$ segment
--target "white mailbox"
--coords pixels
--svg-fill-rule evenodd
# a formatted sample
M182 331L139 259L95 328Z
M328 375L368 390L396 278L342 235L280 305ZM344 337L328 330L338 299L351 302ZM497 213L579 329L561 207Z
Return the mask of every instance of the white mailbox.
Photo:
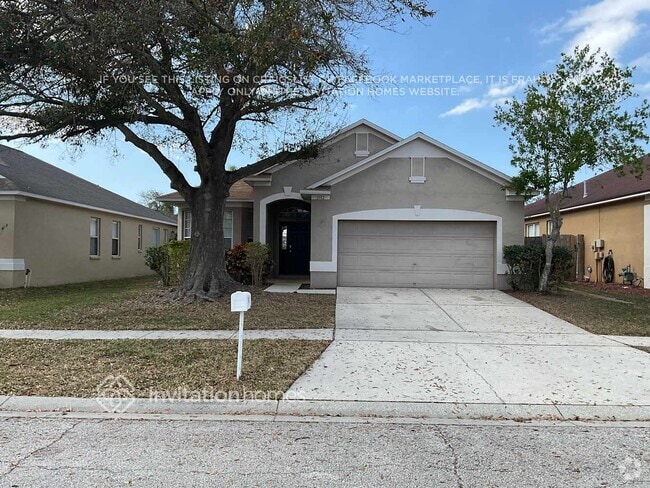
M245 312L250 310L252 303L251 294L248 292L243 292L239 291L231 294L231 312Z

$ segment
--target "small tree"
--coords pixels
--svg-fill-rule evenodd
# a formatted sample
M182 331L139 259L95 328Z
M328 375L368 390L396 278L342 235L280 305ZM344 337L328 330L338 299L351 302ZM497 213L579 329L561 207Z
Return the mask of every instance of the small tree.
M157 211L161 213L170 217L174 217L174 207L168 202L161 202L158 200L161 196L161 193L153 189L141 191L139 194L141 204L149 208Z
M552 264L553 249L559 238L562 225L560 210L578 171L583 168L597 169L609 167L639 175L643 172L644 143L650 142L646 129L650 111L649 101L645 98L638 107L632 107L632 100L636 98L631 81L632 69L618 67L607 54L591 53L589 47L575 49L572 55L564 54L554 73L542 73L536 82L526 87L523 101L514 99L506 102L503 107L496 107L495 122L510 133L512 164L520 173L512 179L512 188L527 197L540 192L546 203L552 225L545 252L545 263L539 285L539 291L547 291Z

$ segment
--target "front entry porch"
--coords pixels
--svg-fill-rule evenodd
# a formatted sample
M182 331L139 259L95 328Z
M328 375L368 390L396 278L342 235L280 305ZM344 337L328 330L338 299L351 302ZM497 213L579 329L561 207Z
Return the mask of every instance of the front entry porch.
M272 277L307 277L309 273L311 229L311 217L310 204L302 200L292 199L284 199L273 202L268 205L267 218L267 242L270 246L273 265Z

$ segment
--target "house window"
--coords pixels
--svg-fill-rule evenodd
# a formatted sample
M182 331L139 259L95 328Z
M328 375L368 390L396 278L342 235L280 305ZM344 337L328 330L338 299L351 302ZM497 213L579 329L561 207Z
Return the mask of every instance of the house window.
M121 228L121 222L117 221L112 221L111 226L111 254L114 258L120 256L120 250Z
M183 234L182 235L185 240L191 238L191 230L192 218L191 211L187 210L182 212L182 230Z
M224 214L223 227L224 241L224 245L225 249L231 249L233 244L233 211L225 211Z
M233 211L225 211L224 214L223 224L224 242L224 247L229 250L233 245ZM191 211L187 210L182 212L182 226L183 238L187 239L191 238L192 228L192 218Z
M101 219L97 218L90 218L90 256L100 256L100 237Z
M426 183L426 158L422 157L410 157L410 169L411 175L409 178L410 183Z
M551 220L548 220L546 223L546 231L547 235L551 235L553 227L553 224Z
M137 228L137 249L140 253L141 252L143 248L143 227L140 223Z
M531 224L526 224L526 234L525 232L526 237L539 237L540 235L540 224L538 223L529 223Z
M156 247L160 245L160 228L156 227L155 226L152 230L152 247Z
M163 243L164 243L168 242L169 238L169 230L167 229L163 229Z
M355 133L356 139L355 156L360 157L367 157L369 154L369 133Z

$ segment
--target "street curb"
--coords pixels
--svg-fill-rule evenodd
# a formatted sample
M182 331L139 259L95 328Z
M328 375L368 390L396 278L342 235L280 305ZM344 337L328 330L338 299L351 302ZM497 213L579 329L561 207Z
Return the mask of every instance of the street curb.
M0 412L54 412L146 414L201 416L236 415L315 417L360 417L465 420L564 421L650 421L650 406L564 405L456 403L400 402L302 400L254 400L170 401L143 399L127 399L115 409L104 408L107 399L64 397L48 397L24 396L0 397Z

